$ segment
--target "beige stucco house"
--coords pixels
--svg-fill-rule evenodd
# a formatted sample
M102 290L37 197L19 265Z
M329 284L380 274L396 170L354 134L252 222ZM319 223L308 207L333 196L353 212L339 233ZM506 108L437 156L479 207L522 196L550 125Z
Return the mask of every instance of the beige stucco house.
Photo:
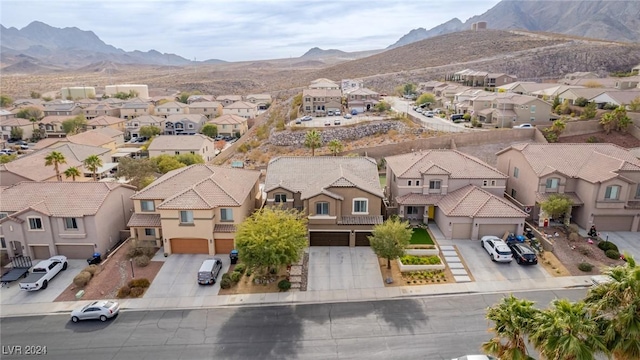
M159 105L155 107L155 115L167 118L168 116L173 115L180 115L189 114L189 105L180 102L172 101L174 102L169 102Z
M7 140L11 138L11 134L13 129L17 128L22 130L22 135L21 139L29 139L32 137L34 124L27 119L13 117L9 118L0 119L0 140Z
M98 103L96 104L92 104L83 108L83 113L86 119L89 120L100 116L115 117L120 117L120 107L109 104L103 103Z
M241 95L232 95L226 94L228 95L220 95L215 98L216 101L219 102L225 107L236 102L244 100L243 99Z
M75 103L71 101L63 101L61 102L49 103L45 103L43 112L45 117L48 116L68 116L73 117L77 115L82 114L82 109Z
M368 238L374 226L383 222L383 193L380 185L376 161L367 157L317 157L280 157L269 161L265 182L266 206L278 206L297 209L304 212L308 219L310 246L369 246Z
M247 119L236 115L227 114L210 120L209 119L208 123L216 125L219 135L226 136L236 136L237 133L241 136L248 131L248 124Z
M430 219L435 222L447 239L476 239L488 235L503 236L505 232L522 233L526 213L509 202L503 196L506 187L507 175L473 157L455 150L427 150L400 155L386 157L387 170L386 175L387 180L386 191L390 207L403 219L427 223Z
M206 116L199 114L178 114L174 115L168 115L164 124L164 135L193 135L199 132L204 125L208 120Z
M61 124L65 121L73 118L75 116L59 115L52 115L50 116L45 116L38 124L39 128L45 131L46 137L65 137L66 135Z
M120 117L124 119L132 119L140 116L147 115L153 115L154 111L154 106L151 102L138 98L134 98L122 104L120 108Z
M170 171L131 197L134 202L135 211L128 224L131 230L131 237L144 241L149 241L164 247L165 253L210 254L228 254L234 247L236 225L240 223L254 211L261 198L258 181L261 174L257 171L227 168L198 164Z
M196 134L194 135L162 135L154 137L148 148L149 157L153 157L163 155L167 155L194 154L201 155L204 161L207 162L211 160L215 157L215 144L213 139L201 134Z
M223 107L221 103L216 101L194 101L189 104L189 114L198 114L203 115L207 117L207 119L211 119L220 116L223 112Z
M272 98L270 94L263 93L261 94L250 94L245 97L246 101L254 104L257 106L258 110L266 110L270 105L272 101Z
M245 101L238 101L224 107L223 114L228 115L234 115L242 117L246 119L252 119L257 116L258 108L257 104Z
M492 100L490 111L481 111L477 114L479 121L497 127L511 127L525 123L538 124L546 124L554 118L551 107L551 103L535 97L530 96L514 94L510 96L498 96Z
M103 115L99 115L87 121L87 129L110 128L124 132L126 131L126 125L127 120L119 117L109 116Z
M595 224L599 231L640 231L640 160L627 150L612 144L521 144L511 146L497 153L497 166L499 170L509 175L507 191L517 205L531 209L532 220L539 220L542 224L547 216L541 213L539 204L547 199L553 194L563 194L572 199L571 221L586 229Z
M126 225L132 214L133 204L130 198L135 192L134 187L117 183L91 182L22 182L6 188L0 188L0 236L4 238L9 256L25 255L35 259L47 259L54 255L64 255L71 259L88 259L95 251L104 255L120 241L120 231L126 229Z
M140 136L139 132L141 127L146 126L154 126L160 129L161 133L164 131L166 119L163 117L151 115L141 115L143 116L136 117L127 121L125 127L126 125L126 133L129 138L136 138Z
M320 89L303 89L303 100L302 109L305 114L316 116L323 116L329 111L342 110L342 91L337 89L318 88Z

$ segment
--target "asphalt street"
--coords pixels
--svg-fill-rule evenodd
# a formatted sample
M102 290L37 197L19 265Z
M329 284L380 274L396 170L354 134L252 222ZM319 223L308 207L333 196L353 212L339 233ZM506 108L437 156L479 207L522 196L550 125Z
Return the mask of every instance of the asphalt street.
M0 325L1 359L43 358L48 359L259 359L450 359L467 354L480 353L480 344L490 338L487 329L491 326L485 318L485 310L507 294L437 296L395 300L288 306L248 307L161 311L124 311L112 321L98 322L70 323L68 314L26 317L3 318ZM585 296L585 289L551 291L523 292L515 295L536 301L540 308L544 308L556 297L576 300ZM45 346L47 355L36 356L24 354L29 350L42 352Z

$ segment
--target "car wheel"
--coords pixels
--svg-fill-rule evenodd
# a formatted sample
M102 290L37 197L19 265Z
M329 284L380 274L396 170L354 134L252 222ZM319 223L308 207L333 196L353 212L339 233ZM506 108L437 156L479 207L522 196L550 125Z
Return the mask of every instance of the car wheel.
M79 322L79 318L75 316L74 316L71 318L72 322L76 323Z
M62 269L63 271L67 269L68 265L69 264L65 262L62 267Z
M48 285L48 281L46 280L45 279L42 285L41 289L46 289Z
M490 254L490 257L493 262L495 262L496 261L493 254Z
M101 315L99 319L100 319L100 321L104 322L108 319L107 318L105 315Z
M521 264L521 262L520 258L516 258L516 262L517 264Z

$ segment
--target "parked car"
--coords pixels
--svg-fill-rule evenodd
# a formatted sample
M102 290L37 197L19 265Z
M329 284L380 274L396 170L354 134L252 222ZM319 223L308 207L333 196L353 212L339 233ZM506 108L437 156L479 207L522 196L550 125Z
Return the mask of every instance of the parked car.
M326 120L324 124L326 126L330 126L331 125L331 121L330 120Z
M533 128L534 126L532 124L528 123L524 123L513 127L514 129L518 129Z
M358 111L354 109L351 110L351 115L357 115L358 113Z
M302 123L302 119L300 118L299 118L295 120L295 124L301 124Z
M66 256L60 256L54 256L47 260L42 261L33 267L30 275L19 284L21 290L33 291L47 288L48 284L58 273L67 269L68 265Z
M20 146L19 144L20 150L29 150L29 146L26 144L21 144Z
M104 322L108 319L112 318L119 314L119 303L115 301L95 301L80 308L73 310L71 314L71 321L75 323L79 322L81 320L94 320L98 319Z
M334 114L334 112L332 111L328 111L327 114L327 116L333 116Z
M425 111L423 114L428 117L432 117L434 116L434 112L432 111Z
M352 117L352 115L348 113L343 116L345 119L351 119Z
M302 121L310 121L314 119L310 116L304 116L302 119Z
M462 114L453 114L452 116L451 114L450 120L454 122L459 122L464 121L464 115Z
M15 154L15 150L7 148L3 148L5 149L0 150L0 152L5 153L9 155L13 154L14 152Z
M529 264L534 265L538 263L537 255L533 249L529 246L525 244L516 242L512 242L508 244L508 245L512 252L513 256L518 264L524 265Z
M204 260L198 272L197 278L198 284L203 285L211 285L215 284L216 280L220 273L222 269L222 260L216 257L216 258Z
M28 147L28 143L26 141L22 140L17 140L15 143L15 145L27 145Z
M481 245L490 256L492 261L503 262L510 263L513 259L513 255L511 250L503 240L497 237L493 236L484 236L481 240Z
M334 110L334 115L337 116L341 116L341 111L337 110L335 112Z
M334 121L334 125L341 125L341 120L339 119L335 119Z

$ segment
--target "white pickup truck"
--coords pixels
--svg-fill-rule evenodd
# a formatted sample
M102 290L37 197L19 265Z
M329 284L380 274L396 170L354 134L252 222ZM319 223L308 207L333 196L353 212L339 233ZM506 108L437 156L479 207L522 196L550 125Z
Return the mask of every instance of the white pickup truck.
M19 285L21 290L33 291L47 288L48 282L60 272L66 270L68 265L66 256L54 256L47 260L43 260L33 267L31 272Z

